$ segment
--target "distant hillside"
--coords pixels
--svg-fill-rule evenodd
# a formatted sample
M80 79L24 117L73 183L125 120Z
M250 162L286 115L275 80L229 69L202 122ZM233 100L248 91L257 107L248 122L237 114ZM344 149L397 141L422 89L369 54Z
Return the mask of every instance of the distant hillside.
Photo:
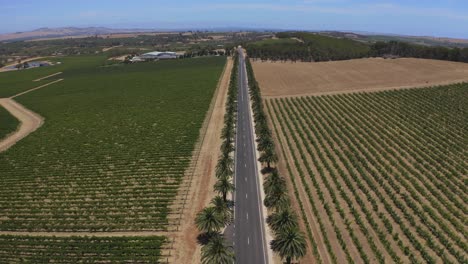
M24 32L9 33L5 34L0 34L0 41L11 41L30 40L44 38L72 37L81 36L87 36L107 34L123 33L138 32L147 32L151 30L135 29L113 29L102 27L89 27L85 28L69 27L63 27L61 28L40 28L32 31Z

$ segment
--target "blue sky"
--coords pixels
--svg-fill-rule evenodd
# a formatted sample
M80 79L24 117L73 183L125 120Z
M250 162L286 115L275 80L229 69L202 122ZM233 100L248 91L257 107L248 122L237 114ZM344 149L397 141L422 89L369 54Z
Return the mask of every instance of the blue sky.
M272 28L312 30L346 30L416 35L424 35L468 38L468 0L300 0L279 0L275 1L255 0L219 1L203 0L192 1L184 0L135 0L131 1L121 0L0 0L0 33L31 30L41 27L88 26L99 26L125 28L157 28L161 29L188 28L233 27Z

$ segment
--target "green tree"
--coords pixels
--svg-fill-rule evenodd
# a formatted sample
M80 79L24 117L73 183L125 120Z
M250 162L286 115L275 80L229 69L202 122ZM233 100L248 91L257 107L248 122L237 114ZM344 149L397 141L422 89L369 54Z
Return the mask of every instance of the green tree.
M279 174L277 170L274 170L270 175L265 178L264 185L264 189L266 194L269 195L273 193L276 187L285 189L286 187L286 183L285 179L281 176Z
M298 228L298 220L297 216L290 208L286 208L286 209L275 212L268 217L267 222L274 232L278 233L281 232L285 231L287 229Z
M307 246L304 234L297 228L289 228L291 229L286 229L276 234L275 238L270 244L273 251L278 253L282 259L286 258L286 263L290 264L293 259L297 259L303 257L306 253L306 248Z
M290 205L287 190L287 188L280 186L275 185L268 194L266 194L264 201L264 205L269 208L272 208L278 211L287 207Z
M216 168L216 177L219 178L227 177L231 177L233 173L234 161L232 157L227 154L225 154L219 159Z
M197 214L195 221L195 223L197 227L201 232L212 233L219 231L224 225L224 224L223 220L221 216L217 214L216 208L212 207L209 207L205 208Z
M234 191L235 189L234 185L229 177L221 177L216 183L214 186L214 190L220 194L222 194L223 199L226 203L227 199L227 194L230 192Z
M223 236L214 236L206 245L202 247L201 252L201 259L203 264L230 264L234 263L235 259L233 248L230 246L226 246L224 240Z
M269 147L264 150L260 156L259 161L263 163L267 163L267 166L270 170L271 166L271 163L274 163L278 161L278 158L274 150L274 149L273 145L270 145Z
M220 196L215 196L211 201L211 203L214 207L217 214L223 218L223 222L226 224L230 222L233 214L231 208L229 208L229 204Z

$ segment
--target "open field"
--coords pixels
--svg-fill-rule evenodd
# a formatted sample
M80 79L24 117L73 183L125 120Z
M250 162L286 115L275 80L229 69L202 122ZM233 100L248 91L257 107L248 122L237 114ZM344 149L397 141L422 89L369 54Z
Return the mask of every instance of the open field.
M415 59L403 59L387 60L378 58L341 61L310 63L304 62L290 63L252 61L253 66L264 97L275 97L338 93L371 90L422 87L468 81L468 64L435 60Z
M187 172L199 134L225 61L225 57L211 57L130 65L99 66L107 59L101 56L63 58L62 81L15 98L20 103L43 116L46 120L43 126L8 150L0 154L0 190L0 231L18 232L17 239L22 239L24 232L43 232L53 236L54 232L74 232L78 235L96 232L132 232L148 237L145 232L153 234L158 231L163 235L173 233L180 222L180 214L184 200L176 195L190 187L190 182L184 179ZM38 78L57 72L32 71L15 72L13 80L2 81L13 85L0 87L0 95L6 96L25 91L51 79L32 82ZM9 76L14 73L1 73Z
M167 230L169 222L168 217L175 213L168 210L168 205L172 203L192 154L193 148L224 62L223 57L134 65L125 68L121 67L100 68L88 67L64 72L65 80L15 99L47 119L43 127L0 156L0 167L2 171L0 204L1 210L0 230L59 231L152 230Z
M368 93L273 99L266 99L265 104L279 149L280 172L288 177L290 193L294 193L294 202L303 220L309 242L308 254L319 263L373 263L377 262L398 263L422 262L435 263L466 263L468 252L467 198L468 147L466 138L468 117L468 83L437 87Z

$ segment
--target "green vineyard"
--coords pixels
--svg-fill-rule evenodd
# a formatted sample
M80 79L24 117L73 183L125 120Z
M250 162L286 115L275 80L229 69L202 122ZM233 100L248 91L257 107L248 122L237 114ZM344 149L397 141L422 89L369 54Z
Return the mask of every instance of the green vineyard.
M326 96L273 99L268 99L264 102L272 124L273 131L280 147L279 153L286 162L283 174L288 175L291 183L311 247L311 254L316 262L349 263L466 263L468 254L468 223L467 219L468 197L468 139L468 84L458 84L449 86L370 93L361 93Z
M13 116L5 109L1 106L0 107L0 140L7 136L9 134L15 131L19 125L19 121Z
M45 118L45 124L38 130L4 153L0 153L0 231L164 231L178 222L170 220L179 217L178 212L181 202L175 198L179 190L189 187L182 183L203 122L225 62L225 57L216 57L159 62L124 66L123 64L106 67L99 66L102 57L70 57L66 59L67 70L59 77L65 80L16 98L19 102Z
M64 238L54 237L44 237L26 236L22 237L10 236L0 236L0 263L128 263L138 261L135 263L158 263L161 256L161 250L166 240L162 237L114 237L110 238L90 237L68 237Z

